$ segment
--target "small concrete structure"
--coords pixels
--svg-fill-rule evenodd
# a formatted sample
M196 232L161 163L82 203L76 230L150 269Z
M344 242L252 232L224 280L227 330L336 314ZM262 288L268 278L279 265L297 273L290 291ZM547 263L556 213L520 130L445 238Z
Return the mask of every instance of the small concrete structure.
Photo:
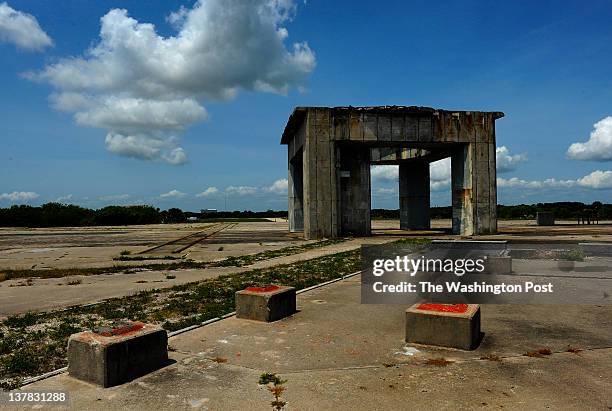
M296 311L296 291L294 287L270 285L265 287L249 287L244 290L239 291L235 293L236 311L236 317L239 318L267 322L272 322L294 314Z
M415 304L406 310L406 342L470 350L476 349L480 341L480 306L475 304Z
M554 213L550 212L538 212L537 211L536 216L537 225L542 226L550 226L555 225Z
M160 368L168 363L167 334L165 330L158 326L135 322L121 323L117 328L105 328L74 334L70 336L68 344L68 371L70 376L105 387L109 387L121 384Z
M429 163L450 157L452 164L452 233L468 236L476 234L491 234L497 232L497 222L495 121L505 115L500 112L453 111L411 106L377 106L373 107L297 107L289 118L280 143L288 145L289 227L291 232L303 232L306 239L332 238L347 235L371 235L371 196L370 165L399 165L400 227L407 230L429 229L430 225L430 188Z
M612 243L597 243L591 242L593 243L579 243L580 251L581 249L585 256L612 256Z

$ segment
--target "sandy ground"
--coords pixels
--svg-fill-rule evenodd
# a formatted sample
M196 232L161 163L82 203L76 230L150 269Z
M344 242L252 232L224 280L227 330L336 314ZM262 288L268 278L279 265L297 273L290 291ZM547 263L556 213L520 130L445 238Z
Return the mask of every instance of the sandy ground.
M405 305L360 305L359 280L357 276L298 295L298 314L269 324L231 318L170 338L172 364L153 373L121 386L103 389L76 380L64 374L27 386L25 390L61 390L69 392L71 409L136 409L268 410L271 396L257 381L262 372L278 372L286 381L283 397L287 402L286 410L394 410L417 409L462 410L485 409L536 410L554 409L573 410L606 410L612 407L612 306L482 305L482 331L486 334L481 344L474 352L420 346L414 355L407 355L404 325ZM526 357L524 353L548 347L553 353L543 358ZM444 358L452 362L445 366L428 365L427 359ZM480 358L489 355L501 356L500 362ZM567 352L568 346L581 349L577 354Z
M124 249L134 255L161 244L201 232L212 232L228 224L204 224L182 224L112 227L64 228L44 229L0 229L0 268L31 269L84 267L104 267L116 264L143 264L139 262L113 261ZM208 261L225 258L232 255L250 254L305 242L302 238L288 233L285 222L244 222L226 229L178 254L153 252L152 255L168 254L176 256L183 256L201 261ZM163 263L164 259L155 261Z

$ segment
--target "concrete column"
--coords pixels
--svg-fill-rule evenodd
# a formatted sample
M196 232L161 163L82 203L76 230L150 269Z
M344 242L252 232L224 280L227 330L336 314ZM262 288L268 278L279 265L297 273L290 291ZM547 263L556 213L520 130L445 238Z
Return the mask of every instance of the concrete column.
M341 230L342 234L349 235L367 236L371 235L371 200L369 148L354 147L350 148L341 148L340 161L340 200Z
M289 162L288 185L288 212L289 228L290 232L302 232L304 228L303 199L303 152L300 150L292 160L291 158Z
M465 144L456 149L451 156L452 162L452 195L453 217L453 233L466 236L495 233L497 229L496 210L496 181L495 158L495 144L491 141L477 141L473 143Z
M303 185L304 235L306 239L332 238L338 236L336 187L337 181L336 175L335 144L330 135L331 121L329 109L309 109L306 121L306 134L304 146L303 165Z
M399 168L399 192L400 214L400 229L404 230L419 229L430 229L430 172L429 163L425 161L411 161L406 163L400 163Z
M452 233L467 236L474 234L474 227L473 180L473 144L466 144L457 148L453 153L451 157L452 191Z

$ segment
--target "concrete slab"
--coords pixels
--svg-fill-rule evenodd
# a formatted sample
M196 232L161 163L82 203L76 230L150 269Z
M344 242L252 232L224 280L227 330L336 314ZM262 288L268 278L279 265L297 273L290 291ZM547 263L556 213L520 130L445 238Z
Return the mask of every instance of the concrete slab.
M415 353L405 343L403 321L406 307L391 305L360 305L359 276L345 280L298 295L300 314L269 324L240 320L233 317L170 339L171 357L177 363L124 385L105 390L80 382L64 374L27 386L28 390L61 389L70 391L72 408L78 409L157 409L162 408L227 410L244 409L269 410L270 393L256 383L261 372L276 372L288 380L284 395L288 410L379 410L412 409L468 409L483 408L528 409L605 409L612 406L612 337L612 306L518 306L482 305L482 326L487 332L480 346L474 352L420 346ZM528 357L523 354L546 347L553 353L543 358ZM567 352L568 346L583 349L576 354ZM440 357L450 362L440 366Z

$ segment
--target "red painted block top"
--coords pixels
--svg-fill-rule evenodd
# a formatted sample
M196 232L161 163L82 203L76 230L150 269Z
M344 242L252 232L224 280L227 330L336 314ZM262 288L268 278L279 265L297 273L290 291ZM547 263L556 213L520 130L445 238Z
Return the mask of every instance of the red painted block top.
M107 337L128 334L143 329L145 323L139 322L134 322L134 323L107 330L101 331L96 334Z
M457 313L465 313L468 308L468 304L441 304L423 303L425 304L420 304L417 308L421 310L430 311L444 312Z
M262 292L260 293L269 292L276 291L276 290L280 289L280 287L275 285L267 285L269 286L261 287L248 287L244 290L251 292Z

